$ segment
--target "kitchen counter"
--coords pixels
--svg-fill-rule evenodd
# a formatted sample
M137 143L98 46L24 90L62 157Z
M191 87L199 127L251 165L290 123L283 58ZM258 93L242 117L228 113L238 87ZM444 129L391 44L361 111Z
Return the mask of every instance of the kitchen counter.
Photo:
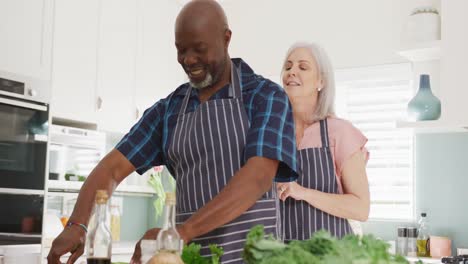
M113 242L112 247L112 262L130 262L130 260L133 254L135 246L137 242L138 241L121 241L117 242ZM76 264L82 264L80 263L86 264L86 255L84 254L77 260ZM70 255L70 253L69 253L67 254L66 254L61 258L62 262L66 262ZM49 247L45 248L44 249L44 257L46 257L50 249Z
M0 246L0 264L16 261L15 263L39 263L41 258L41 244L23 244L21 245L4 245Z
M442 263L440 258L435 258L417 257L406 257L407 260L411 262L409 263L415 263L420 260L424 263L432 264L435 263L439 264Z

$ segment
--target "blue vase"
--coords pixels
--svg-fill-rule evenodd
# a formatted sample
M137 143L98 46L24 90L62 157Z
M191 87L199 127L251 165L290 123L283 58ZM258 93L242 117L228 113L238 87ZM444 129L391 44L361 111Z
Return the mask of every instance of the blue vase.
M430 80L429 75L423 73L420 77L419 89L416 95L410 101L408 104L407 110L410 121L431 120L436 120L440 118L441 112L441 103L439 99L432 93L430 85Z

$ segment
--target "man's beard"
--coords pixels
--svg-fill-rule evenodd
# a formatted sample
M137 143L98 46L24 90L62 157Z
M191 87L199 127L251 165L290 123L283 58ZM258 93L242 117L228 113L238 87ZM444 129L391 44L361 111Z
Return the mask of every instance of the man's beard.
M219 69L220 70L216 72L215 71L213 75L209 70L204 80L200 82L196 83L192 82L189 77L189 82L192 87L199 90L210 87L214 84L219 81L226 68L225 66L226 58L224 58L219 64L214 67L215 69Z
M199 90L202 89L212 86L212 85L214 82L212 75L208 72L204 80L200 82L196 83L189 81L191 86L194 88Z

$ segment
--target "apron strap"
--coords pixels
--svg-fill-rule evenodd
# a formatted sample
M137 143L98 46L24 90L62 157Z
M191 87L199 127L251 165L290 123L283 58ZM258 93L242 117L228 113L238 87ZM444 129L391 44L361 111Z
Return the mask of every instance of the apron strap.
M242 92L241 85L242 85L240 77L240 70L231 60L231 83L229 91L229 97L234 98L240 98L241 102L242 100L242 95L241 97ZM186 113L186 111L193 87L190 84L189 87L187 91L183 101L179 112L179 116L180 116Z
M320 120L320 131L321 137L322 147L329 147L329 141L328 126L327 119L325 118L326 119Z
M179 111L179 116L183 116L181 115L185 114L188 103L189 100L191 95L192 89L193 89L191 85L189 85L189 87L187 91L183 101L181 107Z
M241 97L242 91L241 87L242 85L240 75L241 75L240 66L238 68L231 60L231 83L229 91L229 97L234 98L240 98L241 102L242 100L242 95Z

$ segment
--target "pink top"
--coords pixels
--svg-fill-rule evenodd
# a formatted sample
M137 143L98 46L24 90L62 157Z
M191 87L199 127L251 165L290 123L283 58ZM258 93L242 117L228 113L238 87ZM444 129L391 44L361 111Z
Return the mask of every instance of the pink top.
M335 170L337 177L338 186L340 193L343 193L341 178L344 163L357 151L362 151L366 156L367 161L369 157L369 153L365 146L365 145L368 140L362 133L362 132L352 125L349 121L334 117L327 118L329 142L334 163ZM298 148L299 150L309 148L315 148L322 147L320 132L320 123L316 122L304 130L304 134Z

